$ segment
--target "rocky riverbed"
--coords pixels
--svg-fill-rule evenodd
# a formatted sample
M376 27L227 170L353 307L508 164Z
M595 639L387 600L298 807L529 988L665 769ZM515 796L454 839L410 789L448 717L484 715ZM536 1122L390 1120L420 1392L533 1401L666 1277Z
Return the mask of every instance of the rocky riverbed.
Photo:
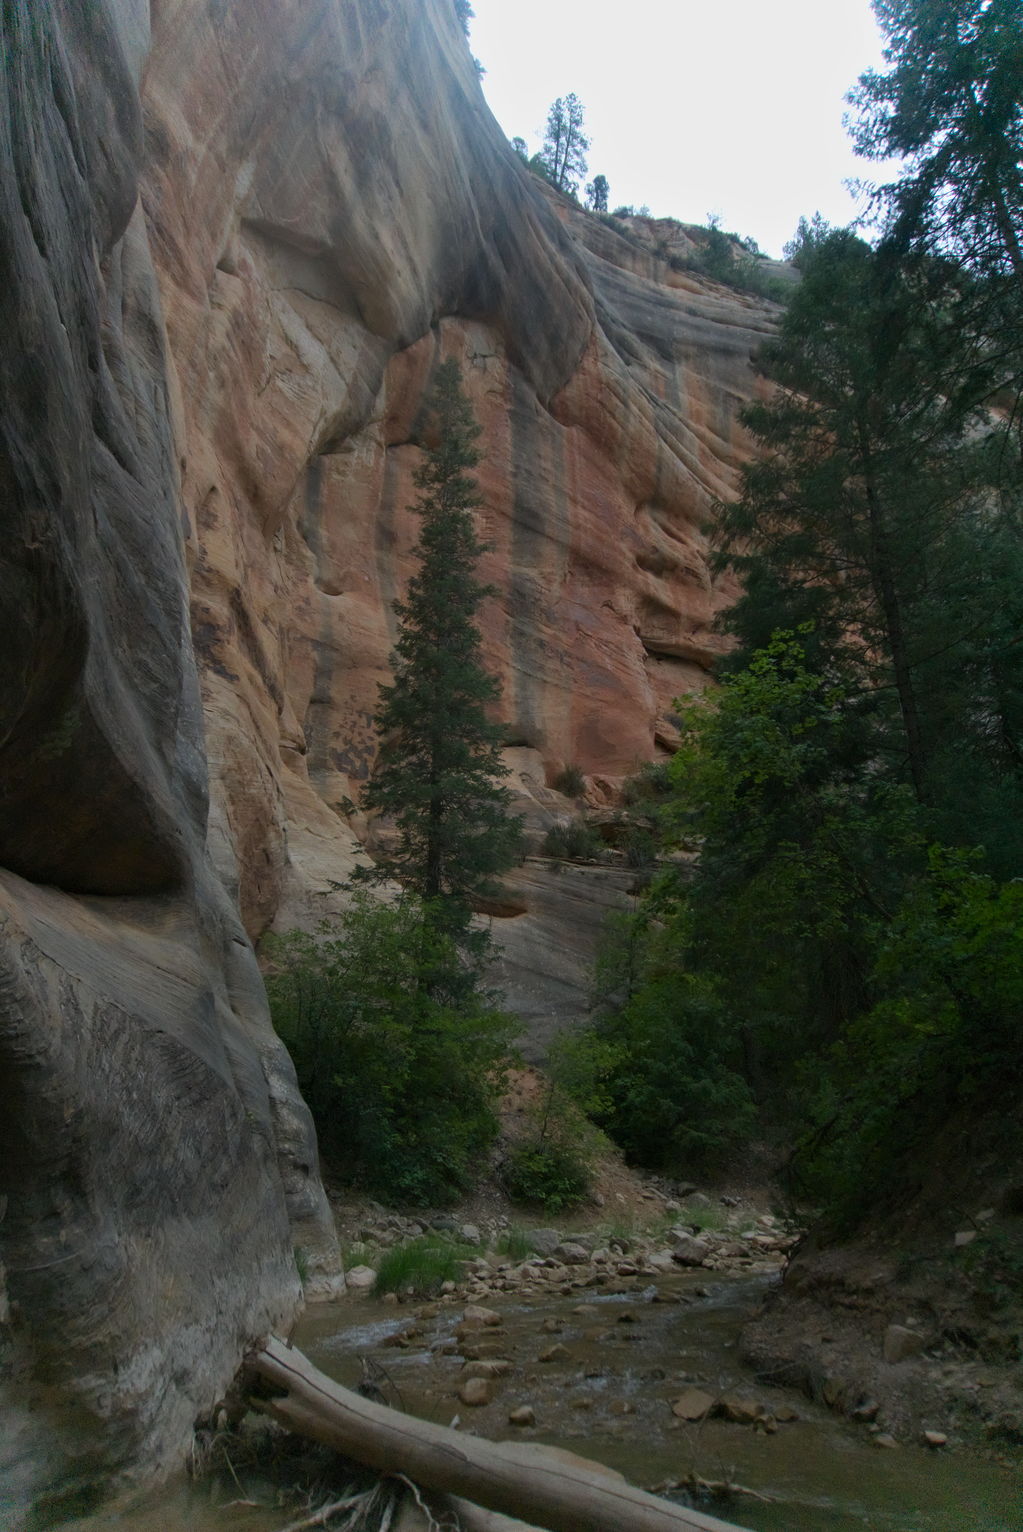
M1023 1526L1017 1462L1011 1452L984 1445L953 1407L956 1378L972 1398L971 1377L944 1361L945 1395L921 1384L937 1366L911 1313L857 1341L819 1312L794 1361L777 1298L800 1232L753 1199L692 1193L682 1201L646 1186L628 1229L606 1218L592 1228L511 1227L504 1212L410 1219L369 1206L351 1215L348 1233L358 1238L348 1300L308 1311L293 1338L326 1372L418 1414L490 1437L532 1438L597 1456L646 1486L678 1484L723 1516L754 1528L960 1529L968 1505L971 1529L1014 1532ZM425 1303L401 1288L372 1295L377 1259L387 1248L434 1233L470 1246L462 1276ZM773 1314L780 1319L771 1349Z

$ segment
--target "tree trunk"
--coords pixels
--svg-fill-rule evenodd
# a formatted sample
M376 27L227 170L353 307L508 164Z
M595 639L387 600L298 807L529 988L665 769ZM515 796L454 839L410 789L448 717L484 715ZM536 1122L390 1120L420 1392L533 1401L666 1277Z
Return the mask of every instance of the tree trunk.
M522 1518L549 1532L741 1532L733 1525L671 1504L609 1476L597 1466L562 1460L542 1448L516 1443L492 1443L404 1415L363 1398L322 1375L302 1354L273 1338L249 1360L252 1369L262 1378L286 1390L285 1395L258 1401L260 1408L290 1430L314 1439L382 1473L401 1473L429 1489L455 1495L503 1515Z
M895 584L894 565L884 513L873 478L870 449L866 430L861 426L859 431L868 513L869 539L869 572L874 591L882 612L888 641L896 689L905 732L910 775L917 800L923 803L926 791L924 744L900 602Z

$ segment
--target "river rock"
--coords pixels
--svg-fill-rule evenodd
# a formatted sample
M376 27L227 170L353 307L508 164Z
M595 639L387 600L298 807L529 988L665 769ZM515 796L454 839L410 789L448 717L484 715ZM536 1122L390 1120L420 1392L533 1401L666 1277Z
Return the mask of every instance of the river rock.
M542 1363L555 1363L569 1360L571 1355L569 1349L561 1343L557 1343L540 1354L538 1361Z
M502 1322L502 1315L497 1311L480 1305L470 1304L464 1308L461 1327L490 1328L500 1326Z
M942 1432L934 1430L923 1430L921 1439L923 1444L929 1448L934 1449L945 1447L948 1442L948 1438L946 1434Z
M751 1424L769 1412L762 1403L751 1397L729 1393L721 1396L715 1405L714 1414L733 1423L742 1424Z
M578 1266L588 1264L590 1260L590 1251L580 1243L567 1241L558 1244L553 1251L553 1256L567 1266Z
M920 1353L925 1346L925 1337L919 1332L902 1325L890 1324L885 1331L883 1341L883 1358L886 1363L897 1364Z
M696 1422L708 1417L716 1402L715 1397L703 1390L696 1388L689 1388L671 1404L672 1414L683 1421Z
M536 1417L534 1409L528 1405L519 1405L509 1411L508 1418L509 1424L520 1428L534 1426Z
M702 1266L712 1251L706 1241L693 1236L686 1231L672 1231L672 1242L671 1259L678 1265L694 1267Z
M512 1371L513 1365L508 1358L494 1358L466 1361L463 1366L462 1377L471 1378L477 1377L492 1380L505 1376Z
M533 1250L541 1257L551 1257L561 1242L561 1235L555 1230L548 1228L536 1228L525 1231L525 1236Z
M490 1379L478 1376L469 1376L458 1386L457 1396L462 1403L471 1407L478 1407L485 1406L491 1403L493 1398L493 1384Z
M364 1292L372 1288L377 1278L377 1270L367 1265L360 1265L350 1269L346 1273L346 1283L349 1289L358 1292Z

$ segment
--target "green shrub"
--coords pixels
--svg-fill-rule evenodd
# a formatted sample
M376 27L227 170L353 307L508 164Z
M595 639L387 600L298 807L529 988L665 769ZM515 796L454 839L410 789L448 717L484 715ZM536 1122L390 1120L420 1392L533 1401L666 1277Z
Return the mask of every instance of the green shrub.
M545 855L561 859L598 859L605 854L604 844L599 835L581 815L569 821L557 821L546 833L542 848Z
M555 1213L583 1201L591 1189L593 1166L600 1152L610 1146L590 1118L608 1103L603 1083L612 1061L607 1049L587 1035L566 1034L551 1044L544 1089L530 1109L529 1131L510 1150L501 1174L511 1198L541 1207Z
M652 761L646 763L637 771L625 780L622 787L622 801L627 806L634 806L638 804L651 804L669 799L672 793L672 785L667 761Z
M580 768L574 764L567 764L557 775L553 780L552 786L555 791L572 798L579 798L585 790L585 777Z
M538 1134L520 1141L510 1152L503 1171L504 1184L513 1200L542 1207L547 1212L555 1213L579 1204L587 1196L591 1183L589 1168L577 1147L552 1135L544 1136Z
M495 1107L508 1057L511 1031L509 1020L487 1004L470 982L447 990L430 976L451 974L458 965L450 945L424 915L422 904L410 897L383 906L362 893L339 925L323 928L318 936L298 932L268 941L266 949L274 966L267 980L274 1025L291 1053L303 1094L314 1117L324 1158L335 1174L387 1202L423 1206L447 1203L472 1184L497 1129Z
M436 1295L446 1281L458 1282L463 1274L463 1263L474 1254L466 1247L457 1245L436 1235L429 1235L389 1248L379 1257L374 1292L378 1297L390 1292L416 1297L428 1297Z

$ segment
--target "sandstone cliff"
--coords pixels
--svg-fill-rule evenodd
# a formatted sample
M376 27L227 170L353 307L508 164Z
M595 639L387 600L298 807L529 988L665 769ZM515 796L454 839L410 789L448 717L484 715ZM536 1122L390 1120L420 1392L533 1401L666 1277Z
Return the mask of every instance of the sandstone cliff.
M371 711L394 633L391 605L408 572L414 425L438 357L459 357L483 428L487 576L500 590L485 616L487 658L503 680L508 749L520 791L541 819L558 801L546 784L566 761L613 780L670 744L669 699L705 675L721 593L708 575L702 520L745 449L735 412L753 386L748 357L771 322L765 306L673 270L652 248L562 204L525 172L489 114L450 0L15 0L3 8L1 474L6 521L1 570L7 643L0 685L0 1210L0 1240L21 1377L76 1400L121 1455L172 1461L200 1409L214 1402L246 1340L295 1309L294 1243L330 1264L329 1236L307 1120L268 1020L250 939L318 913L360 852L359 787L372 765ZM543 904L526 880L509 945L512 966L543 946Z

